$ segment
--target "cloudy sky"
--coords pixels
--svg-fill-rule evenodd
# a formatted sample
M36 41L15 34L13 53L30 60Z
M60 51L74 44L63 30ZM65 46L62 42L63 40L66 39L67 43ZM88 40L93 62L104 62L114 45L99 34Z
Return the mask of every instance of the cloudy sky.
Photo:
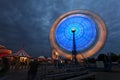
M31 56L35 56L36 57L41 55L50 56L50 52L51 50L49 40L49 32L52 25L57 18L64 13L72 10L81 9L86 9L92 11L97 14L101 16L101 17L104 21L106 25L108 33L107 39L105 45L100 51L99 53L103 53L112 51L113 52L120 53L120 47L119 43L120 39L120 4L119 0L0 0L0 44L3 45L12 50L15 52L22 48L24 48Z

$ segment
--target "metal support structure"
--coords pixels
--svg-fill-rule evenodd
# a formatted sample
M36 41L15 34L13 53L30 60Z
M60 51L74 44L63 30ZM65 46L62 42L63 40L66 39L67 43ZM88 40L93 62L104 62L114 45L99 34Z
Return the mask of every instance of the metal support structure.
M72 60L77 64L78 62L76 58L77 53L76 49L75 36L75 32L76 30L74 28L71 30L73 34L73 45L72 56L73 56Z

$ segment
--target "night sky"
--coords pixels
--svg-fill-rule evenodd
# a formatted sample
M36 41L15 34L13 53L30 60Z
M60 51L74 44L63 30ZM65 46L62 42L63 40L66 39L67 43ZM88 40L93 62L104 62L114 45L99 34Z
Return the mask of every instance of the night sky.
M120 54L120 47L119 43L120 39L120 1L118 0L0 0L0 44L5 46L9 49L10 49L14 52L16 52L22 48L29 54L32 56L36 57L41 55L50 56L51 48L50 49L49 36L49 32L52 25L57 18L64 13L72 10L81 9L86 9L91 11L99 15L104 21L106 25L108 33L106 42L104 46L99 53L114 52L118 54Z

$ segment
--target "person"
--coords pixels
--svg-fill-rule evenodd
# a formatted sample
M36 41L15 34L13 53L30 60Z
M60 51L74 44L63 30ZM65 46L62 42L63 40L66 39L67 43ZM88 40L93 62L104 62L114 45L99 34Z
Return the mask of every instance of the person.
M34 80L36 76L38 67L38 62L35 58L35 60L30 62L29 65L31 67L29 67L27 80Z
M9 64L9 60L5 57L3 57L2 60L3 67L2 70L3 71L7 72L9 69L10 65Z

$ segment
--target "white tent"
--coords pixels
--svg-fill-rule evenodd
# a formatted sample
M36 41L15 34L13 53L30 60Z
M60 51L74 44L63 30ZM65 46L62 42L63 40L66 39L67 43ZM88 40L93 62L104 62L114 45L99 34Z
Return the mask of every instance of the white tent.
M46 58L49 60L52 60L52 58L50 57Z
M37 58L46 58L44 56L40 56Z
M39 56L38 59L39 61L43 61L47 59L43 56Z

